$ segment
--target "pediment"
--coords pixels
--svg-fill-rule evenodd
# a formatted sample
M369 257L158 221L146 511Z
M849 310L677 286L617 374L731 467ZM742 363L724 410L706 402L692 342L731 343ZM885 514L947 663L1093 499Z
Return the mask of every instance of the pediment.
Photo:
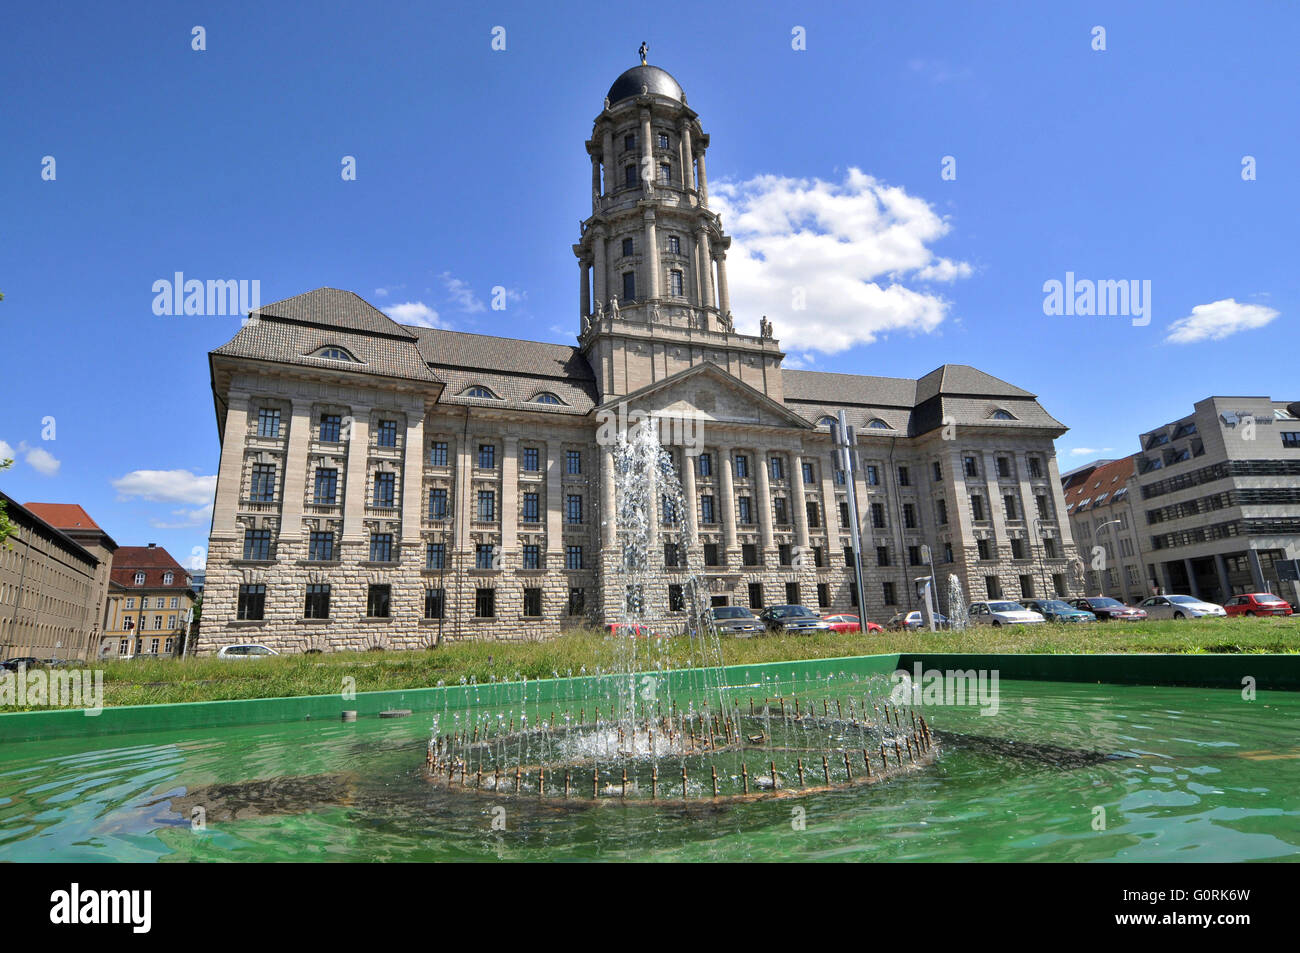
M704 362L622 397L609 400L597 408L597 412L617 410L620 405L626 405L628 411L639 411L648 415L677 416L698 414L701 420L732 425L794 428L804 430L816 429L810 422L712 362Z

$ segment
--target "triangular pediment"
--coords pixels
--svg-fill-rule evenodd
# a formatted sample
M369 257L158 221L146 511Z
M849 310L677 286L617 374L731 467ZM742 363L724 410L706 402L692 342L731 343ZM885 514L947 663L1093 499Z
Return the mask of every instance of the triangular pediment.
M813 424L712 362L703 362L624 396L610 399L596 409L596 413L616 411L621 406L648 414L670 416L697 413L701 419L732 425L793 428L804 430L816 429Z

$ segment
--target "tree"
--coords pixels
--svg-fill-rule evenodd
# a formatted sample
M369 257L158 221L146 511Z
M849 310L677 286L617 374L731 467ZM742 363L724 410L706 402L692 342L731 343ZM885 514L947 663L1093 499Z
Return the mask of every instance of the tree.
M12 545L7 541L12 531L12 525L6 510L6 505L4 501L0 501L0 544L10 549ZM0 461L0 471L6 470L13 464L13 460L7 458Z

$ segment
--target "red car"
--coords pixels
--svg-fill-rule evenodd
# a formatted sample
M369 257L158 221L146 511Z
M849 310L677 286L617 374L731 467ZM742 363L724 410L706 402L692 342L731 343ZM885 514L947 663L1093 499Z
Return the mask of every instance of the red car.
M823 616L824 621L829 623L831 631L842 633L857 632L861 631L859 616L849 614L833 614ZM882 627L878 624L868 621L866 625L868 634L883 632Z
M1291 606L1283 599L1271 593L1248 593L1233 597L1224 603L1224 610L1228 616L1289 616L1293 614Z

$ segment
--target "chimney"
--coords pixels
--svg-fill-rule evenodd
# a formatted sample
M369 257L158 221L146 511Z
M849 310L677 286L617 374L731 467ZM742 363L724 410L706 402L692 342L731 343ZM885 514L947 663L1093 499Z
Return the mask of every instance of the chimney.
M156 548L156 543L152 542L148 544L148 548L151 549Z

